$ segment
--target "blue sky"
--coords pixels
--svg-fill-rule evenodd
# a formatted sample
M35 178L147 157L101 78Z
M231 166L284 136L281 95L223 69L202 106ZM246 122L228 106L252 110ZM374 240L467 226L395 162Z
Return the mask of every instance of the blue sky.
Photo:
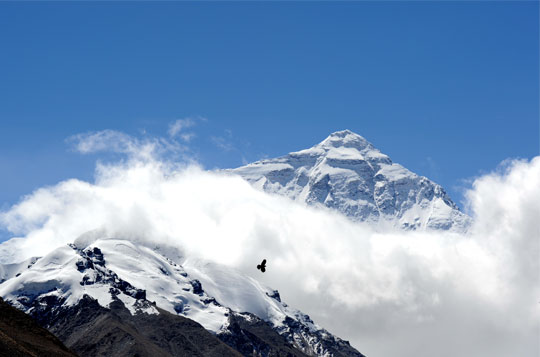
M458 203L465 180L493 169L506 158L531 158L539 154L539 41L538 2L411 2L199 2L112 2L72 3L0 2L0 186L0 208L5 209L36 188L73 177L91 180L97 155L83 156L71 150L65 139L77 133L107 129L118 130L134 136L166 136L169 123L182 118L207 118L197 121L189 149L206 168L235 167L265 157L275 157L316 144L332 132L348 128L362 135L396 162L443 185Z

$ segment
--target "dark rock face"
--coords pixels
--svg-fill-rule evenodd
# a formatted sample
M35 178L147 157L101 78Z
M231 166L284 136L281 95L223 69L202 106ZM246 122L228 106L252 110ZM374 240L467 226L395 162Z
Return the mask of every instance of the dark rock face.
M111 303L110 308L105 308L99 305L97 301L85 295L78 304L69 308L61 308L48 323L49 330L57 335L68 346L82 356L240 356L240 354L223 343L197 323L189 319L169 313L158 308L159 314L149 314L141 313L132 315L120 300L116 300Z
M355 349L348 342L335 337L325 330L312 332L304 325L287 316L283 326L276 328L251 313L231 313L229 317L229 325L227 331L218 334L219 338L233 348L246 356L278 357L283 356L320 356L351 357L366 357ZM307 315L302 315L302 319L313 323ZM318 341L314 345L313 341Z
M193 293L195 294L199 294L199 295L203 293L204 292L202 288L202 286L199 280L195 279L190 282L193 288Z
M122 292L136 299L146 299L146 291L142 289L138 289L134 287L128 282L119 278L117 274L106 268L104 258L101 250L97 247L81 250L72 245L70 245L72 249L76 250L81 257L76 263L77 268L79 272L85 273L81 282L79 283L82 285L91 285L97 283L106 283L111 285L111 295L117 295Z
M278 290L273 290L273 292L271 294L267 293L266 292L267 296L268 296L280 302L281 302L281 300L280 295Z
M290 344L309 355L328 355L338 357L366 357L352 347L349 342L336 337L325 330L311 331L303 324L287 316L283 326L277 329L280 334L285 337ZM306 321L313 323L307 314L299 317ZM309 341L318 341L315 345Z
M295 348L282 336L275 331L269 324L252 314L248 313L237 314L232 312L229 316L229 323L228 330L218 335L221 340L245 356L279 357L308 356L301 351Z
M37 356L51 357L56 356L61 357L76 356L76 354L70 350L57 338L47 330L39 326L37 322L23 312L11 306L0 298L0 357Z

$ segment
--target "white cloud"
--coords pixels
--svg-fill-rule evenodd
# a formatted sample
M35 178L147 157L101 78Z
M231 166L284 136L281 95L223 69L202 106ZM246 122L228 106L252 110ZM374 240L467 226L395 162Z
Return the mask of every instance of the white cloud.
M188 152L188 147L173 140L168 140L164 138L149 136L145 135L144 139L140 139L118 131L110 130L103 130L101 131L91 132L79 134L69 137L66 141L72 145L75 150L83 154L97 153L102 152L110 152L124 154L131 160L141 161L156 160L166 154L171 153L176 155ZM184 134L186 142L190 140L192 134ZM185 161L190 159L184 157Z
M182 141L188 142L195 137L195 134L191 132L186 132L185 128L186 129L190 128L194 126L199 122L204 122L208 120L204 117L200 117L192 118L188 117L188 118L179 119L173 122L169 125L168 133L171 138L179 137Z
M224 137L218 136L213 136L210 138L212 143L219 148L225 151L230 151L234 149L234 146L230 140Z
M255 276L264 283L280 290L284 301L310 314L315 321L339 336L350 340L360 351L372 356L455 356L537 356L540 313L539 261L540 237L540 158L509 163L506 170L479 177L467 195L470 209L476 220L469 235L432 232L373 231L368 225L354 223L331 211L315 209L257 191L239 178L204 171L193 166L180 170L173 165L155 160L153 155L132 155L134 160L114 165L98 165L95 183L71 180L37 190L0 215L0 223L22 239L0 245L0 261L15 260L44 253L90 230L102 227L111 235L137 240L175 244L188 253L253 274L253 257L268 257L269 274ZM80 141L79 151L86 152L112 147L124 153L146 152L145 144L114 132L86 136Z
M68 142L73 143L76 150L83 154L92 153L103 151L111 151L121 153L131 153L143 151L144 149L139 140L124 133L112 130L102 130L104 131L91 132L75 135L68 138Z
M184 133L186 134L181 134L180 137L183 141L188 142L190 142L196 135L193 133Z
M174 137L184 129L194 126L195 124L194 120L190 118L186 118L184 119L179 119L170 124L168 132L171 137Z

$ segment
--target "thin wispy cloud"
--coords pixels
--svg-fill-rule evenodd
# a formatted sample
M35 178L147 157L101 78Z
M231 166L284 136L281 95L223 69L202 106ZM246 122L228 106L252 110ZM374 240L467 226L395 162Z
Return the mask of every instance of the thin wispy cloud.
M227 151L231 151L235 149L235 148L234 144L230 141L230 139L220 136L211 136L210 140L214 145L222 150Z
M429 175L430 179L435 180L433 181L439 182L441 178L441 170L439 166L435 160L432 157L428 156L425 161L425 165L426 164L429 171Z
M186 142L190 142L196 135L195 133L183 133L185 134L180 134L180 138L184 141Z
M179 119L169 124L168 133L171 138L179 138L184 141L187 142L191 141L196 135L194 132L190 132L185 130L195 126L199 122L204 122L208 120L203 117L196 117L194 118L190 117Z
M138 152L145 151L144 145L137 139L122 132L111 130L103 130L101 131L91 132L79 134L72 136L67 139L68 143L73 144L75 150L83 154L94 153L102 151L109 151L127 154Z
M184 118L186 119L179 119L171 123L169 127L168 134L173 137L174 136L178 135L181 131L187 128L189 128L195 125L195 121L193 119L189 118Z
M193 158L189 156L190 150L189 143L197 135L193 132L186 132L185 128L193 127L197 121L207 121L203 117L196 120L187 118L175 121L170 124L169 129L169 138L155 136L150 134L143 129L141 138L117 131L108 129L99 131L88 132L74 135L65 140L76 151L82 154L90 154L104 152L123 154L130 159L139 160L161 159L171 154L175 155L182 154L182 157L176 156L176 160L193 161Z

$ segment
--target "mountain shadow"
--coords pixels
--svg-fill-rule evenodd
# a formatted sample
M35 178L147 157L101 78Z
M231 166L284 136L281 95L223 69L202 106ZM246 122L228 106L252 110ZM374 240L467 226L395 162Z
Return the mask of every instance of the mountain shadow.
M36 321L26 314L5 302L0 297L0 357L7 357L31 356L56 357L73 357L77 355L66 347L58 338L44 328L38 325Z

